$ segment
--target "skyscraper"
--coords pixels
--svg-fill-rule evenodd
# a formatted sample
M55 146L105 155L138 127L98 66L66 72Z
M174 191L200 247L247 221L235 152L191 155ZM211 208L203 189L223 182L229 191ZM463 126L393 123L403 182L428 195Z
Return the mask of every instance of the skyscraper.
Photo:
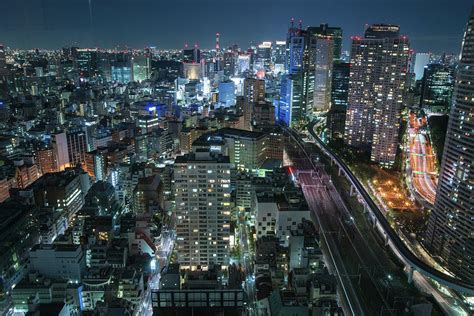
M263 80L252 78L246 78L244 81L244 87L243 91L244 97L243 111L245 129L251 129L251 121L253 114L253 108L255 104L261 101L263 102L265 99L265 81Z
M362 147L366 146L371 148L371 160L378 163L384 167L391 167L395 160L397 149L401 110L404 104L406 91L408 58L409 54L409 43L407 37L399 35L399 25L374 24L368 27L364 38L356 37L352 38L351 57L351 68L349 85L348 108L346 115L345 140L347 145Z
M126 84L133 80L132 66L131 61L131 55L127 53L118 53L113 56L111 64L111 76L113 81L115 81Z
M342 46L342 28L338 27L331 27L326 24L322 24L318 27L312 27L308 28L308 31L317 36L322 37L327 37L332 38L333 42L333 53L332 57L335 62L341 60Z
M276 41L272 51L272 61L274 69L273 70L275 74L282 73L284 72L286 57L286 41Z
M151 71L151 59L149 55L150 54L140 54L132 57L132 61L133 79L134 81L138 81L140 82L145 80L150 79Z
M205 269L211 264L220 264L227 266L229 257L230 215L230 168L229 157L212 153L205 149L197 149L192 153L177 157L174 166L174 173L177 221L177 244L178 260L184 269L196 270L199 266Z
M183 54L183 62L186 63L199 63L201 59L201 55L200 50L197 46L192 47L194 48L187 48L183 49L182 56Z
M430 63L430 58L432 56L428 53L416 53L415 58L414 70L415 74L415 80L420 80L423 78L424 72L425 67Z
M314 89L312 111L314 113L329 110L331 103L331 90L333 67L333 60L334 42L331 37L323 36L318 36L316 44L316 53L315 70Z
M421 101L421 105L425 111L432 113L438 113L445 114L449 113L453 90L454 80L451 68L442 64L428 64L424 69L424 73L422 82Z
M271 59L272 46L272 42L263 42L257 47L256 60L255 59L256 66L254 69L260 70L258 69L263 69L266 71L270 69Z
M317 38L312 35L308 31L301 29L301 25L297 28L292 25L287 33L286 52L287 52L285 69L286 75L282 78L280 94L280 101L278 114L279 120L290 126L294 126L307 119L308 114L312 114L313 110L315 79L316 56L317 48Z
M342 138L344 131L346 112L348 98L348 94L350 70L350 63L336 62L333 66L332 82L331 87L331 108L328 114L327 118L328 136L331 138Z
M436 198L434 208L430 216L424 240L426 245L433 255L439 257L451 272L461 279L467 282L474 282L474 193L474 149L474 83L471 79L474 75L474 7L470 15L464 37L460 62L456 79L453 102L450 114Z

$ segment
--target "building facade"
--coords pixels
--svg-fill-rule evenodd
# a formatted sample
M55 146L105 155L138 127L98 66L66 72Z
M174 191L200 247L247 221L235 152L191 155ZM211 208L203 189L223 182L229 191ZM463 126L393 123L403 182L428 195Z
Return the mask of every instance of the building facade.
M453 103L450 113L447 133L440 173L435 205L429 219L428 226L424 239L426 245L433 255L440 258L447 268L459 278L467 282L474 282L474 196L473 192L474 174L474 152L472 148L474 141L474 83L471 79L474 75L474 8L470 15L464 37L460 63L456 79Z
M205 269L212 264L221 264L227 267L229 260L230 212L230 173L231 165L228 157L211 153L204 149L186 155L177 157L174 167L174 172L177 224L177 245L178 259L183 269L197 270L199 266Z
M376 24L367 28L364 38L356 37L352 38L351 55L351 65L349 86L348 103L345 126L345 143L351 146L362 147L367 146L371 151L371 160L378 163L384 167L390 167L394 164L397 151L401 114L401 110L405 103L407 80L407 71L409 55L409 45L408 38L399 34L399 26L395 25Z

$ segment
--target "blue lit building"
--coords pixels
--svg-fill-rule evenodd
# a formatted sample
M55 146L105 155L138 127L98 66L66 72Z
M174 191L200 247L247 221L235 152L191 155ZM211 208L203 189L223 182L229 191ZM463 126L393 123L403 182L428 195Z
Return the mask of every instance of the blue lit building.
M294 75L285 75L282 79L280 91L280 99L278 107L276 116L278 121L283 123L289 126L293 126L303 118L305 114L305 109L301 107L302 101L301 103L303 85L302 76L298 74Z
M111 76L113 81L115 81L126 84L133 80L132 64L130 55L125 53L120 53L113 56L115 57L111 64Z
M222 106L226 106L226 107L235 105L236 101L235 92L235 83L232 81L223 81L225 82L220 82L218 86L219 96L218 100L220 105Z

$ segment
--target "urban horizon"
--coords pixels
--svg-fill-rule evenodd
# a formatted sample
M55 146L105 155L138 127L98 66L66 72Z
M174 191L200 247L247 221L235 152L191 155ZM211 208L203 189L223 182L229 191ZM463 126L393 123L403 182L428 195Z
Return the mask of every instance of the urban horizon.
M215 0L189 6L188 0L163 3L147 0L117 0L112 7L106 0L40 0L10 2L0 2L0 11L12 13L0 21L0 42L48 46L68 38L82 44L48 49L16 49L0 44L0 283L0 314L7 316L52 315L214 316L445 315L470 316L474 311L474 6L424 0L404 1L342 0L335 4L285 0L269 1L231 0L224 8ZM140 29L167 31L163 26L176 28L163 35L163 42L184 44L174 49L116 47L112 49L86 47L100 38L107 42L140 43L146 35ZM270 20L296 12L319 21L322 14L341 23L311 23L290 19L285 30L273 29ZM365 26L361 34L351 37L354 22ZM240 45L248 37L276 39ZM211 49L186 41L198 37ZM384 23L360 24L361 19L388 21ZM144 20L159 9L158 21ZM388 16L396 16L399 23L390 25ZM218 30L208 39L209 29L219 25ZM239 33L231 33L237 22Z

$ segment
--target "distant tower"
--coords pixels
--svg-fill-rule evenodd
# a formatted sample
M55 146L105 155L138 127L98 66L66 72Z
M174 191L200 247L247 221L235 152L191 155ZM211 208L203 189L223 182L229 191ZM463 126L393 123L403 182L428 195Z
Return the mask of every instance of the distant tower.
M220 33L216 33L216 45L215 50L216 48L215 66L215 70L217 71L221 70L221 66L222 64L221 60L220 45Z
M220 33L216 33L216 51L218 55L220 51Z

